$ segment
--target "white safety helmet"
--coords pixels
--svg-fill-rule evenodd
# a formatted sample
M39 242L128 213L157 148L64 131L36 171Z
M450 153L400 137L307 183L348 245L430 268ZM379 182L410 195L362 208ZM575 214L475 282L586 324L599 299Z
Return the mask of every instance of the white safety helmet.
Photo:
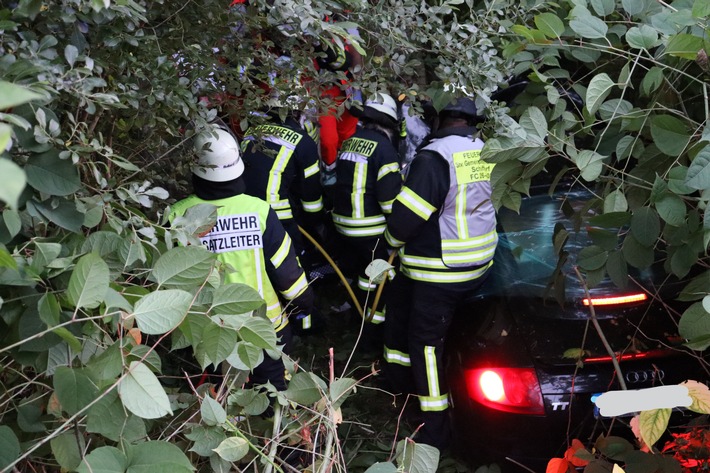
M213 127L199 133L194 139L194 150L198 161L191 171L196 175L206 180L214 182L224 182L233 180L241 176L244 170L244 164L241 158L238 143L231 133L218 127Z
M382 93L374 94L376 95L365 102L365 106L373 109L386 115L391 118L396 122L398 120L397 105L394 99L390 95Z

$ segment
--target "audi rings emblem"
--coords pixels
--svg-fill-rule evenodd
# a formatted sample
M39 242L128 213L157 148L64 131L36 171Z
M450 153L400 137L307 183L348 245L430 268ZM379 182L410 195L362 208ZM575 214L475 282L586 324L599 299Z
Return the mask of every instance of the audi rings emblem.
M641 383L645 383L649 381L654 381L656 380L661 381L665 376L664 370L647 369L649 370L639 370L629 371L624 374L624 377L627 382L631 384Z

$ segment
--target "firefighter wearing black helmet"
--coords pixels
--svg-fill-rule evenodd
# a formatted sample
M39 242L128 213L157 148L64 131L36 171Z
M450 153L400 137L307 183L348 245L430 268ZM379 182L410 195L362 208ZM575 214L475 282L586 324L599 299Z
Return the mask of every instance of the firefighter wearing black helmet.
M398 274L391 284L387 301L388 312L385 324L385 376L393 390L417 394L424 424L414 440L442 449L448 446L451 435L448 414L449 400L442 355L446 335L457 307L475 292L487 275L498 242L495 213L491 200L490 176L493 165L482 161L480 155L483 144L474 125L479 120L475 104L470 98L454 100L435 117L431 133L420 147L408 170L403 187L395 200L385 234L388 245L398 251L400 263Z
M391 96L379 93L367 100L360 115L360 120L356 132L342 144L336 163L336 181L333 192L333 221L337 232L341 235L348 250L346 255L350 263L349 268L358 279L357 285L362 303L372 303L376 285L370 281L364 270L373 258L388 259L383 234L386 227L386 218L402 185L398 152L395 143L398 137L398 105ZM379 352L382 346L381 330L374 327L384 321L384 309L380 308L372 315L366 307L364 317L372 323L366 325L365 344Z

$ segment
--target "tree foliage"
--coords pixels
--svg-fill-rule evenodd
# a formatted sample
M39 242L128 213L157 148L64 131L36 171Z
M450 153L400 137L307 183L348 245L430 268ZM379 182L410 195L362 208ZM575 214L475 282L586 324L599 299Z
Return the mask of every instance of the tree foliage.
M554 3L462 0L418 1L255 1L228 9L225 1L199 0L183 3L137 0L19 0L0 8L0 210L0 346L4 392L0 397L0 469L39 459L72 471L138 471L166 461L174 472L201 467L226 472L232 463L260 462L260 470L278 469L275 445L297 437L301 427L322 429L328 442L321 453L337 457L337 413L356 382L346 377L326 380L288 364L293 372L289 389L282 393L239 389L246 373L261 361L263 347L279 357L276 335L264 318L263 304L249 288L223 284L223 270L209 252L186 245L214 219L214 208L200 207L168 228L161 225L166 205L185 194L190 157L183 151L192 129L220 117L239 133L263 116L251 112L269 107L297 106L314 116L336 105L321 93L323 87L345 78L342 72L317 71L312 60L346 39L364 54L365 64L351 83L366 94L383 89L414 104L424 97L440 109L453 95L472 94L488 119L482 130L487 142L483 156L494 163L494 204L515 209L538 177L573 178L593 188L598 197L590 212L576 216L619 238L617 246L591 248L578 263L592 282L607 274L618 284L625 282L627 266L646 268L662 253L668 273L678 278L695 275L680 297L693 304L680 320L681 333L695 350L709 347L710 275L706 253L710 239L710 133L708 127L708 1L578 0ZM371 471L395 471L391 460L421 471L434 470L437 459L425 449L412 450L405 441L395 457L371 467ZM194 376L204 368L228 365L228 383L196 386ZM185 349L195 358L194 373L173 373L168 351ZM272 427L253 420L268 408L268 395L276 400ZM313 467L323 471L333 465L319 457ZM350 34L356 24L361 37Z

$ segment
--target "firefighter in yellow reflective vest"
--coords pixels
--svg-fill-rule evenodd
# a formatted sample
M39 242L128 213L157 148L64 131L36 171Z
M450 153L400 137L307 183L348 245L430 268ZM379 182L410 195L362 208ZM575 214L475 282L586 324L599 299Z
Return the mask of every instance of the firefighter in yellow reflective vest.
M336 162L336 181L333 192L333 221L337 232L341 234L348 251L344 256L349 272L358 277L357 285L361 304L367 299L368 305L372 304L377 286L369 280L364 271L373 258L388 259L383 235L386 225L386 216L390 213L393 201L401 188L402 182L397 148L394 144L398 138L399 129L397 104L390 95L378 94L367 101L360 115L360 122L354 135L343 143ZM381 330L372 326L384 321L384 311L381 307L375 314L364 314L372 323L365 326L364 343L380 353L382 341Z
M467 98L460 98L447 106L438 114L437 122L409 166L403 188L395 200L385 234L388 245L399 252L400 268L389 289L385 327L384 373L389 384L394 390L417 394L424 425L414 440L442 449L449 445L451 435L448 414L449 400L442 355L447 332L457 308L475 292L487 275L498 241L495 212L491 200L490 176L493 165L479 160L483 144L474 125L478 117L474 101Z
M303 270L298 262L290 239L272 208L264 200L244 194L245 186L242 176L244 168L236 139L228 132L219 128L212 128L199 134L195 140L195 150L198 160L192 171L194 194L174 204L171 209L170 220L182 215L193 205L208 203L218 207L216 224L208 233L200 236L202 244L227 266L226 281L230 283L243 283L255 288L266 302L267 316L271 321L287 354L292 335L287 315L282 307L281 300L288 302L290 310L298 310L309 314L313 306L313 294ZM274 360L266 354L263 362L254 369L250 380L253 385L263 384L269 381L278 389L285 390L284 365L282 359Z

